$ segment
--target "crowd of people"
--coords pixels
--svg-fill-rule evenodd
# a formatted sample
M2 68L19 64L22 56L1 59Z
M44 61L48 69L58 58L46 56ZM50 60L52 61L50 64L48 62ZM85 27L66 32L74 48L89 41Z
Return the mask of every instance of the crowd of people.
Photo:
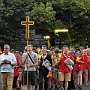
M24 52L15 51L14 49L10 49L10 46L7 44L4 45L4 49L1 53L0 58L0 66L1 76L2 86L2 90L66 90L77 89L81 90L82 88L82 84L88 85L89 83L90 85L90 50L89 48L85 49L84 47L75 48L74 46L67 47L69 46L65 45L60 49L56 47L52 47L49 49L48 50L46 45L42 45L42 47L33 48L33 45L27 45L23 51Z

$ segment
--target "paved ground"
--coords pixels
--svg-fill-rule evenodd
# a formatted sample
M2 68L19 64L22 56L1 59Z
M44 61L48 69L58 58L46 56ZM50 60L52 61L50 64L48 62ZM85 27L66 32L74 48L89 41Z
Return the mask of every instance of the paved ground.
M83 90L90 90L90 83L89 85L85 86L87 85L83 85Z
M1 87L1 79L0 82L0 90L2 90Z
M90 84L86 86L84 85L83 84L83 89L81 90L90 90ZM0 90L2 90L1 87L1 79L0 82Z
M90 85L87 86L83 85L83 89L81 90L90 90ZM0 84L0 90L2 90L1 87L1 81Z

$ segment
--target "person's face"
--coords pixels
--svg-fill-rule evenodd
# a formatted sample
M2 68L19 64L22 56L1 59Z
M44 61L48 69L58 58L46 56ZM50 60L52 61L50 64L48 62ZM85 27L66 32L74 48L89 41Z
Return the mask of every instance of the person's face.
M42 51L40 50L42 49L38 48L35 50L39 53Z
M87 50L87 56L90 56L90 50Z
M87 54L87 51L85 50L83 50L83 53Z
M27 49L29 50L27 51L32 51L33 48L32 45L28 45Z
M54 52L54 48L51 52L52 55L56 54Z
M74 48L70 48L70 51L73 52L74 52Z
M64 47L63 50L64 53L68 53L69 50L68 47Z
M81 53L83 53L84 48L80 48Z
M80 54L81 54L79 50L78 52L77 50L76 55L80 56Z
M58 56L58 53L55 53L55 56Z
M47 49L46 47L42 47L42 52L45 53L46 53Z
M4 53L8 53L10 51L10 47L8 46L4 46Z

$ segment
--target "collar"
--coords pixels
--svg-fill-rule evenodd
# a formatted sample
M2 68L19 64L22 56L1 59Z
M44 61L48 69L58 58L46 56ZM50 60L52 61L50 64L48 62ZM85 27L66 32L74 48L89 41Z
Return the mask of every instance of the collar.
M46 56L48 54L43 54L41 55Z
M10 53L9 51L7 54L5 52L4 55L9 55Z
M34 52L28 52L28 54L32 54Z
M67 56L68 54L69 53L64 53L62 54Z
M70 57L68 52L67 54L65 53L63 53L63 56L66 58Z
M47 56L47 54L42 54L42 58L45 59Z

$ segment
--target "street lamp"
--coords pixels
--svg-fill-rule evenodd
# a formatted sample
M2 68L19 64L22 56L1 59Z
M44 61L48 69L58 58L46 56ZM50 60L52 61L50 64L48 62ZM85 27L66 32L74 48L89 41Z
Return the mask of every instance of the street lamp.
M57 29L56 28L55 33L64 32L68 32L68 29Z
M63 33L67 33L68 35L69 40L70 40L70 36L68 32L69 30L65 28L61 29L56 29L55 32L57 34L62 32Z
M45 37L43 38L48 40L48 48L50 48L50 43L49 39L50 41L50 36L43 36Z
M57 29L56 28L55 33L64 32L64 33L67 32L69 40L71 41L71 40L70 36L68 32L69 32L69 30L64 28L65 29Z
M44 39L50 39L50 36L44 36Z

